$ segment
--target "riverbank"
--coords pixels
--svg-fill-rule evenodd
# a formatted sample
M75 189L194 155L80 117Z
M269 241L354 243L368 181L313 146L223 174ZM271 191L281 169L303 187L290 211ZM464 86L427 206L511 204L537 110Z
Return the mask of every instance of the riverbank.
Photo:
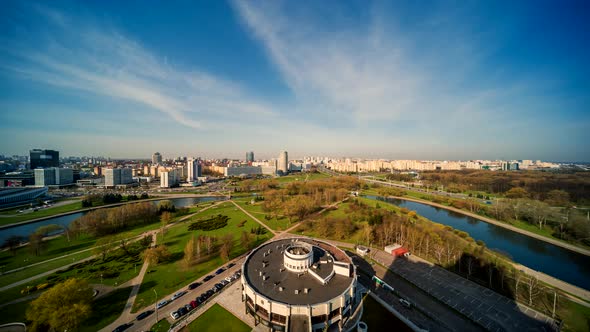
M135 200L117 203L109 204L93 207L84 208L65 212L47 216L32 219L0 226L0 230L37 222L69 215L82 212L86 212L98 209L115 207L133 203L171 199L192 198L221 197L213 194L187 194L185 195L176 195L172 196L166 195L162 195L152 198Z
M565 242L550 238L525 230L519 228L506 223L456 208L436 203L430 201L413 198L394 196L387 196L387 198L410 201L427 205L443 209L457 213L474 218L518 233L564 248L590 257L590 251Z

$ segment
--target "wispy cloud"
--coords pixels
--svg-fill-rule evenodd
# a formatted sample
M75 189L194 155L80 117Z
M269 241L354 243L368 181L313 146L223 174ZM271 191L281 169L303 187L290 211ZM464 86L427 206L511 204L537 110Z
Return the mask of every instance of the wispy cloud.
M395 127L409 120L415 123L434 122L452 128L460 123L462 126L480 122L491 112L508 112L505 101L512 100L524 90L522 82L503 82L490 87L475 83L470 73L478 68L478 62L483 55L477 50L479 42L461 31L453 31L453 40L445 40L435 33L439 20L434 17L426 23L429 33L409 35L399 30L394 21L396 17L386 17L377 9L370 11L369 19L353 23L350 28L330 30L328 25L312 13L293 16L287 3L267 2L233 1L234 8L254 37L260 41L301 104L307 106L302 108L321 109L326 118L342 118L341 124L352 127L388 124ZM422 129L418 124L414 129Z
M276 114L271 107L250 97L244 89L233 82L203 71L175 67L151 53L137 42L124 36L111 27L93 26L49 8L34 6L35 10L43 18L47 20L47 26L57 37L40 40L40 44L23 46L15 49L4 49L17 61L2 64L2 68L24 78L63 88L83 91L87 93L128 100L164 113L182 125L194 128L217 126L229 116L237 122L253 115L271 116Z

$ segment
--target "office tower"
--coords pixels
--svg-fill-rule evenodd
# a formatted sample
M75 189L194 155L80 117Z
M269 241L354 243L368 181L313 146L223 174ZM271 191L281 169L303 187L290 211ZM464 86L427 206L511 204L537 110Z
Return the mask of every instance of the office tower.
M153 165L157 164L161 164L162 162L162 157L160 153L159 152L155 152L152 156L152 163Z
M193 182L198 180L198 177L202 176L201 175L201 166L199 160L194 158L189 158L187 162L188 173L187 176L187 182Z
M59 151L49 150L34 149L30 151L30 169L42 168L55 167L59 167Z
M128 184L133 182L132 175L132 170L129 168L118 168L114 169L108 169L104 170L105 180L105 187L112 187L123 184Z
M35 185L38 186L61 185L68 185L74 183L74 170L67 168L60 168L53 167L41 169L39 168L34 170L35 176Z
M289 164L288 159L288 155L287 151L281 151L278 158L277 171L282 171L283 175L284 174L288 173L288 168Z
M254 162L254 152L252 151L246 153L246 162Z

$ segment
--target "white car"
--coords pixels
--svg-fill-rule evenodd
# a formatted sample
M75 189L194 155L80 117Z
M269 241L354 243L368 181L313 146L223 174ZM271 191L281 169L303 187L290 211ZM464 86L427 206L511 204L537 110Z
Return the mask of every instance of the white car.
M174 294L173 295L171 299L171 301L173 301L179 298L187 293L186 291L180 291L182 292L178 292Z
M176 311L174 311L170 313L171 317L175 320L179 318L180 316L180 314Z
M156 307L158 309L159 309L167 305L169 302L168 300L164 300L160 302L159 302Z

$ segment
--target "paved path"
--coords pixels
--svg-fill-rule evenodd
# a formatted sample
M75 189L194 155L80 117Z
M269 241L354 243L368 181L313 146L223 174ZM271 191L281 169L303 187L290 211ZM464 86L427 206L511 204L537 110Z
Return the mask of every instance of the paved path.
M525 230L516 227L503 222L466 211L425 200L405 197L393 196L387 196L390 198L415 202L433 206L469 216L476 219L499 226L524 235L559 246L566 249L585 255L590 256L590 250L584 249L568 243L547 237Z
M133 287L123 311L119 317L105 328L107 330L112 330L118 326L131 320L134 318L131 312L132 307L141 285L146 272L149 266L149 262L145 261L139 273L135 278L130 281L131 286ZM152 231L150 235L152 236L152 247L156 245L156 240L157 231ZM128 286L126 282L125 284L119 287Z
M230 200L232 203L244 213L257 222L267 229L274 235L275 235L276 237L277 233L264 223L250 213L244 209L238 204L235 201L231 200Z

